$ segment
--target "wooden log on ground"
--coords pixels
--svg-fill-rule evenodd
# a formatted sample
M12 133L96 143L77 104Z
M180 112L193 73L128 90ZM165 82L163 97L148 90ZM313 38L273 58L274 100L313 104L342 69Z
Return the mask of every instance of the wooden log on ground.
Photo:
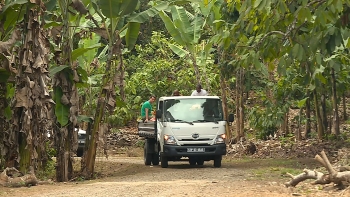
M333 183L337 185L341 185L346 182L346 183L350 183L350 172L349 167L341 167L340 166L339 171L335 170L331 164L330 164L329 160L324 151L321 151L321 156L316 154L315 158L322 166L326 168L329 174L325 174L317 171L307 170L309 169L304 169L303 173L300 174L295 176L289 173L286 174L292 178L289 182L285 183L286 188L291 186L294 187L299 183L305 180L310 179L315 179L315 181L311 184L326 184Z
M13 168L6 168L0 175L0 185L4 186L5 187L14 187L29 186L33 186L38 184L38 181L34 173L34 171L32 167L30 167L30 169L28 173L22 176L14 177L11 176L14 174L16 174L20 173L17 169Z

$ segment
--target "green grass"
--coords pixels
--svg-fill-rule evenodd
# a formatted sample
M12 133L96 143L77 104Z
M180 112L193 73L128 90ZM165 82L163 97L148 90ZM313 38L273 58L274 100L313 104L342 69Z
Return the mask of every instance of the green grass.
M311 159L259 159L245 158L235 159L225 158L224 163L228 164L233 168L243 169L248 171L251 175L249 179L254 180L262 180L267 179L272 180L289 179L289 177L285 174L290 173L296 175L302 173L304 168L313 169L317 166L320 166L315 160Z

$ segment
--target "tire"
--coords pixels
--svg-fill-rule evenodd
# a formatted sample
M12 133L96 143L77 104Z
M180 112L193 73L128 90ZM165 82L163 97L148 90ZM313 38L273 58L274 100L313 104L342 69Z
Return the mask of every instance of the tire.
M168 158L164 156L161 156L161 167L163 168L167 168L168 166Z
M204 160L200 159L197 160L197 165L200 166L204 165Z
M152 156L154 155L148 153L147 146L147 140L145 141L144 152L144 164L147 165L151 165L152 160Z
M152 156L152 164L155 165L159 165L159 153L154 153Z
M219 156L215 156L214 161L214 167L218 168L221 167L222 156L221 155Z
M82 157L83 155L83 149L78 149L77 152L77 157Z
M190 156L189 160L189 164L192 166L196 165L196 159L195 158L191 158Z

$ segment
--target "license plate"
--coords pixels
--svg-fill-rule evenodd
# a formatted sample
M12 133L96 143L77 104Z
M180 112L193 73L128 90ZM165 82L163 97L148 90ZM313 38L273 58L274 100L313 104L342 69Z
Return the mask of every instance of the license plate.
M187 152L205 152L205 148L187 148Z

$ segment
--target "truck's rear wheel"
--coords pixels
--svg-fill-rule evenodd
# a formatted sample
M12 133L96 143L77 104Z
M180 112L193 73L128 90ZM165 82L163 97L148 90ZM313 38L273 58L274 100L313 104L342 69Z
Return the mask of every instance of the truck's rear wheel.
M214 161L214 167L218 168L221 167L222 156L221 155L219 156L215 156Z
M161 167L163 168L167 168L168 166L168 158L164 156L161 156Z
M147 140L145 141L144 152L144 164L147 165L151 165L152 159L153 154L148 153L149 151L148 152Z
M155 165L159 165L159 153L154 153L152 157L152 164Z

